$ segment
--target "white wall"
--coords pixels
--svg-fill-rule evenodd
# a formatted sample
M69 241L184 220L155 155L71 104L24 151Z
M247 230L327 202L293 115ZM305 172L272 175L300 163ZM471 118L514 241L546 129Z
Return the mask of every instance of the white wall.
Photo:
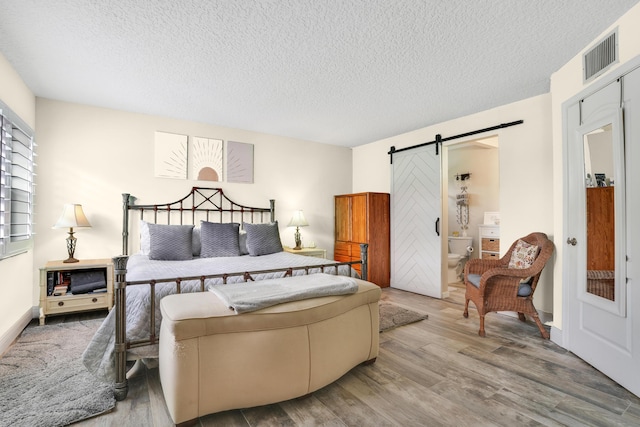
M590 174L595 183L595 174L603 173L607 179L614 180L614 163L612 142L613 138L611 130L605 131L585 136L588 142L588 149L585 149L585 172Z
M118 111L37 98L37 115L39 154L36 242L34 262L37 267L49 261L66 258L66 231L51 228L60 215L64 203L81 203L93 227L76 229L77 246L76 257L82 259L111 257L121 253L122 193L131 193L142 203L172 202L183 196L195 185L223 188L226 195L236 202L251 206L268 206L271 198L276 200L276 218L279 222L283 244L294 246L294 229L286 227L294 210L303 209L310 226L302 228L303 243L314 240L319 247L326 248L330 258L333 252L334 208L333 195L352 192L351 149L167 118ZM249 143L254 144L254 184L237 184L155 178L153 169L154 131L161 131ZM33 305L37 304L37 282L33 280Z
M640 54L640 4L638 4L620 18L572 59L551 76L551 90L552 102L551 109L553 121L552 125L553 147L553 167L554 181L553 206L554 233L557 237L556 254L556 262L554 268L554 322L554 328L562 330L562 258L564 246L563 242L567 239L563 229L563 177L564 161L562 153L563 142L562 125L562 104L578 94L594 83L615 74L617 68L626 63ZM604 36L618 26L618 40L620 61L610 70L587 85L582 84L582 55Z
M550 111L551 97L547 94L524 100L375 142L354 148L353 153L353 191L390 191L390 165L388 152L391 146L401 148L434 140L437 133L445 137L522 119L525 123L497 131L486 136L498 135L500 145L499 158L501 230L501 241L512 242L533 231L545 232L553 241L553 179L552 156L551 119ZM534 298L537 309L548 312L553 309L552 261L543 274ZM501 244L501 250L505 251L511 244Z
M34 272L33 263L33 250L10 258L0 260L0 355L4 351L22 329L31 317L32 301L32 285ZM35 97L1 53L0 56L0 98L6 104L31 127L35 130Z

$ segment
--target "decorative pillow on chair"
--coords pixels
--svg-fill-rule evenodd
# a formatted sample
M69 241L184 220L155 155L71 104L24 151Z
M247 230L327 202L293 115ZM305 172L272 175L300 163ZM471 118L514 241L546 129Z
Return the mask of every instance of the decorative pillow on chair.
M149 259L156 260L188 260L193 258L193 253L192 238L194 225L170 225L148 224L150 241L150 246Z
M515 268L522 269L529 268L533 264L538 253L538 246L530 244L522 240L518 240L518 241L512 253L509 263L509 268Z
M201 252L200 256L204 258L209 257L221 257L240 256L239 243L239 224L235 223L216 223L201 221Z
M247 233L247 248L250 256L254 256L265 255L283 251L278 228L278 222L266 224L255 224L245 223L243 227Z
M525 269L531 267L537 257L539 248L535 245L530 244L522 240L518 240L517 244L512 253L509 264L509 268ZM527 277L520 280L520 289L518 293L519 296L528 296L531 292L531 288L529 284L531 277ZM528 286L528 291L522 289L523 285Z

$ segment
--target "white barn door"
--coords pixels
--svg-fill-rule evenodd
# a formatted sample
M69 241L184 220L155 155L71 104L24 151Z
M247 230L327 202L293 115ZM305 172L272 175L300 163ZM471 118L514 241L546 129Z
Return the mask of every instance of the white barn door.
M391 193L391 287L437 298L442 298L441 272L442 264L440 228L441 205L441 156L435 152L442 150L438 143L392 154Z

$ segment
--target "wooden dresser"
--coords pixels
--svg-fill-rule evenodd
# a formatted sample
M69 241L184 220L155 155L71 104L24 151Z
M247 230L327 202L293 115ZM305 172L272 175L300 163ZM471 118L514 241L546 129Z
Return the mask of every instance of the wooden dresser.
M390 197L388 193L374 193L368 192L335 196L335 236L334 259L340 262L355 261L360 259L360 243L368 243L368 280L382 287L388 287L390 283L390 210L389 203Z
M587 270L598 270L611 271L615 270L615 226L614 203L614 187L592 187L594 188L587 188L586 206L587 205L586 219L587 223Z

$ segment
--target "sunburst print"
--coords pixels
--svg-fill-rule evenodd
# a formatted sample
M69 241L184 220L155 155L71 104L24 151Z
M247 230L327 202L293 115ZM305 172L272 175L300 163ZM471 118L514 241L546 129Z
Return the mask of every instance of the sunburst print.
M206 181L222 181L223 177L223 141L221 140L198 137L192 138L192 178L197 180Z

